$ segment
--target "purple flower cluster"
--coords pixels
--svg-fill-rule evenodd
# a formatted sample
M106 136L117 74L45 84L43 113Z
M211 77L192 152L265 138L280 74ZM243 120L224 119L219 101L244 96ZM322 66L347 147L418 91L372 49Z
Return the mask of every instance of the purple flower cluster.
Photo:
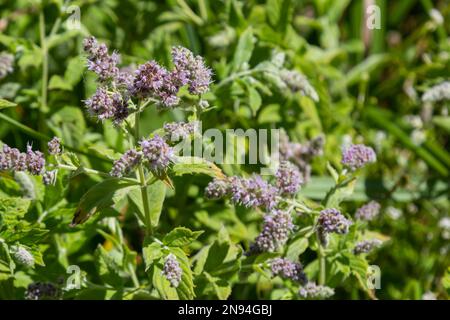
M369 163L374 163L376 160L376 155L374 150L370 147L360 144L352 145L347 148L343 150L342 157L342 164L348 168L353 171L360 168Z
M113 79L117 77L119 73L118 63L120 62L120 56L116 53L108 54L108 50L107 46L103 43L99 44L95 38L91 36L85 39L83 43L84 49L88 56L88 69L96 73L102 83Z
M192 122L173 122L164 124L164 131L166 132L166 136L167 140L174 142L184 139L185 139L193 134L197 131L199 126L199 122L198 121L194 121Z
M228 195L229 195L230 189L229 181L226 179L222 179L214 178L207 186L205 189L205 196L210 199L220 199Z
M171 75L182 85L188 85L189 92L194 95L200 95L207 92L209 90L209 86L211 82L212 73L210 69L206 67L203 58L199 56L194 56L192 52L185 48L179 46L172 48L172 57L175 68Z
M149 162L150 169L155 172L161 172L166 170L169 165L173 160L174 154L173 148L168 145L165 140L158 135L155 135L153 138L141 141L140 144L144 158Z
M325 209L321 211L318 221L319 228L321 232L328 233L332 233L343 234L348 233L348 229L352 222L344 217L338 209L332 208L328 208L330 209Z
M178 287L181 280L182 274L182 270L179 263L176 258L173 254L169 254L166 258L163 268L162 273L170 283L172 287L176 288Z
M134 149L130 149L123 154L119 159L114 162L112 170L110 172L111 176L119 178L128 175L140 162L142 158L142 153Z
M205 66L203 58L199 56L194 56L192 52L185 48L181 47L174 47L172 50L172 59L175 67L171 72L154 61L150 61L140 66L136 72L133 85L133 93L142 98L151 97L157 99L165 107L173 107L179 103L178 93L181 87L187 85L190 93L195 95L199 95L208 91L211 80L211 70Z
M48 186L50 185L54 185L56 182L57 175L58 171L56 170L52 170L48 171L45 171L42 176L43 181L44 185Z
M125 119L128 115L128 104L119 93L115 92L114 93L108 92L107 88L99 87L93 96L85 101L85 104L89 113L93 116L96 116L99 120L103 121L107 119L112 119L116 125Z
M8 74L13 72L13 68L14 56L8 53L4 52L0 52L0 79L4 78Z
M280 136L280 143L279 147L280 157L282 161L289 161L295 164L298 168L302 176L303 184L309 180L311 173L311 167L310 163L315 156L322 154L325 140L323 136L319 136L303 144L298 143L290 141L288 136L283 130Z
M257 175L253 175L251 178L231 177L230 180L230 193L232 202L248 207L263 207L267 209L272 209L277 204L276 197L278 191L275 186L270 185L267 181L263 180L261 176Z
M300 185L304 182L301 174L298 168L294 165L288 161L284 161L280 163L279 168L276 173L276 182L278 187L281 194L288 195L293 195L297 193L300 188Z
M308 282L308 283L299 289L299 296L305 299L325 299L330 297L334 295L334 289L333 289L329 287L320 285L316 285L314 282Z
M279 276L285 279L289 279L296 282L302 283L306 283L307 279L302 266L300 263L296 263L284 258L275 258L270 263L272 274L274 276Z
M45 169L45 160L43 154L39 151L32 151L31 145L27 145L27 153L21 153L17 148L11 148L5 144L3 148L2 152L0 152L0 170L27 171L31 174L35 175L39 175L43 173Z
M140 66L136 71L133 86L133 94L134 94L142 98L154 98L160 101L163 106L168 107L173 107L179 103L178 92L181 86L176 79L172 77L169 71L154 61L150 61Z
M59 289L54 285L50 283L35 282L30 284L29 284L27 289L25 293L25 299L28 300L52 300L59 299L61 294Z
M57 137L53 137L48 143L48 150L51 155L57 155L61 153L62 152L61 147L61 140Z
M268 214L264 218L263 229L261 233L259 234L250 248L249 254L259 253L264 252L273 252L277 250L286 243L291 232L293 228L292 217L288 212L279 210L275 210Z
M378 216L380 212L381 206L378 202L371 200L373 201L371 201L365 205L364 205L357 210L355 214L355 218L361 220L366 221L370 221L374 219Z
M319 101L319 97L315 89L311 85L305 76L294 70L289 70L283 69L280 73L281 78L289 89L293 92L300 92L301 94L309 97L315 101Z
M353 250L353 253L356 255L364 253L368 253L374 249L379 247L382 243L383 242L377 239L370 239L368 240L364 240L356 244Z

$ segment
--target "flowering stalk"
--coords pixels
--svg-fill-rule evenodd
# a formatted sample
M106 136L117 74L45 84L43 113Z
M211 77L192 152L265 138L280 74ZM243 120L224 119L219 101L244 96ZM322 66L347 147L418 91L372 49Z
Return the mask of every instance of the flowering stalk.
M152 223L150 214L148 194L147 191L147 183L142 162L141 161L138 165L137 175L136 175L138 180L140 181L141 187L140 189L143 203L144 215L145 221L144 222L146 229L147 236L151 236L153 233ZM139 126L141 107L141 101L138 102L137 111L135 117L135 134L134 139L135 137L135 143L137 143L139 139L140 135L140 126Z

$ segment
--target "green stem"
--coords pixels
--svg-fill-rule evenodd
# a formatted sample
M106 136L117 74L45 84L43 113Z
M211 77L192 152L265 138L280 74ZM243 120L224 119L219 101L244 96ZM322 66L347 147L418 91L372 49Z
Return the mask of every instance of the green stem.
M40 41L42 60L42 69L41 98L41 102L39 111L39 120L38 125L39 131L43 132L45 129L45 114L48 110L47 102L48 86L48 55L47 40L45 32L45 20L44 13L42 7L39 18Z
M316 231L317 242L318 246L318 253L319 267L319 271L318 284L321 285L325 285L326 279L326 265L325 252L324 252L319 233L319 231Z
M151 217L150 215L149 202L147 191L147 183L142 162L138 167L137 178L139 179L141 186L141 193L145 218L144 222L146 226L146 230L147 236L151 236L153 233ZM141 102L138 105L138 110L135 116L135 143L137 144L140 137L140 128L139 121L140 123Z

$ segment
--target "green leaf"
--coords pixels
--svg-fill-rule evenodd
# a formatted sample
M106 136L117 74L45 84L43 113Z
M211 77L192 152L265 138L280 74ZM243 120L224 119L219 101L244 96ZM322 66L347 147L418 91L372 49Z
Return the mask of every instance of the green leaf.
M450 117L448 116L437 116L433 117L433 123L450 133Z
M149 245L144 246L143 251L143 255L146 268L145 270L148 271L155 261L160 259L163 255L163 253L162 248L160 244L156 242L154 242Z
M193 231L187 228L183 227L177 227L167 234L162 240L165 245L172 247L182 247L188 245L197 239L203 232L204 231Z
M302 237L297 239L290 244L289 245L286 252L286 258L287 258L293 261L297 261L299 256L308 248L308 244L309 244L308 238L304 238Z
M248 63L252 55L254 47L254 40L252 28L248 27L240 36L234 55L232 66L232 72L238 71L242 68L243 64Z
M248 97L249 105L253 115L254 116L256 115L262 104L262 99L258 91L253 87L249 85L247 85L248 93Z
M123 286L123 280L120 274L120 266L118 262L121 258L117 256L119 255L114 256L115 251L107 252L100 244L96 251L96 265L98 272L100 276L104 282L113 286L117 289Z
M331 189L328 193L323 202L324 206L328 208L338 208L341 202L345 199L352 195L356 183L356 179L352 179L348 181Z
M0 98L0 110L3 109L13 107L14 107L18 104L16 104L7 100L3 99Z
M73 87L74 86L82 79L85 68L86 62L84 58L80 56L78 56L69 60L64 76L64 80Z
M181 156L183 157L177 157L175 163L172 168L173 173L178 176L189 174L204 174L208 175L212 177L221 178L225 178L220 168L218 168L215 164L204 159L203 158L195 157Z
M112 179L107 179L97 184L87 191L81 198L71 224L73 226L83 223L87 220L94 214L102 210L103 209L111 207L114 203L115 198L118 194L120 192L124 193L126 188L132 187L138 183L121 180L122 179L111 178Z
M154 183L146 187L148 196L149 204L150 217L152 222L152 226L155 227L158 225L164 202L166 194L166 186L163 182L158 180ZM142 218L145 217L145 213L143 205L142 195L140 186L136 186L128 190L128 196L136 211L138 211L138 215ZM141 222L145 224L145 220Z
M48 87L49 90L63 90L70 91L73 89L72 85L59 75L53 75L50 79Z
M15 223L19 220L22 219L27 212L30 205L30 200L17 197L11 197L7 198L0 198L0 212L1 222L0 227L3 225L11 225Z
M191 268L191 264L187 255L182 249L178 248L170 248L171 253L175 255L179 263L182 270L182 275L180 283L176 290L180 299L185 300L192 300L195 296L193 278L193 276Z

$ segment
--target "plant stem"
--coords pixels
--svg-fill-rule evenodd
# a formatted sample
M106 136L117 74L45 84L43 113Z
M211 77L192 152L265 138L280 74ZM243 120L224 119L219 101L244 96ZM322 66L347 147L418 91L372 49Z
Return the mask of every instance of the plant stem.
M319 233L319 231L316 231L317 242L318 246L318 253L319 267L319 271L318 284L320 285L324 285L326 281L326 266L325 253L323 249L323 247L321 243L321 239Z
M153 233L151 217L150 215L149 202L147 191L147 183L142 163L140 163L138 167L137 178L139 179L141 186L141 193L143 204L144 213L145 219L144 223L146 226L146 230L147 236L151 236ZM140 126L139 126L141 107L141 103L138 104L138 109L135 115L135 143L137 144L140 137Z
M45 129L45 114L48 110L47 102L48 78L48 55L47 40L45 32L45 22L44 11L42 7L39 16L40 43L42 58L42 65L41 102L39 110L39 116L38 127L40 132L43 132Z

